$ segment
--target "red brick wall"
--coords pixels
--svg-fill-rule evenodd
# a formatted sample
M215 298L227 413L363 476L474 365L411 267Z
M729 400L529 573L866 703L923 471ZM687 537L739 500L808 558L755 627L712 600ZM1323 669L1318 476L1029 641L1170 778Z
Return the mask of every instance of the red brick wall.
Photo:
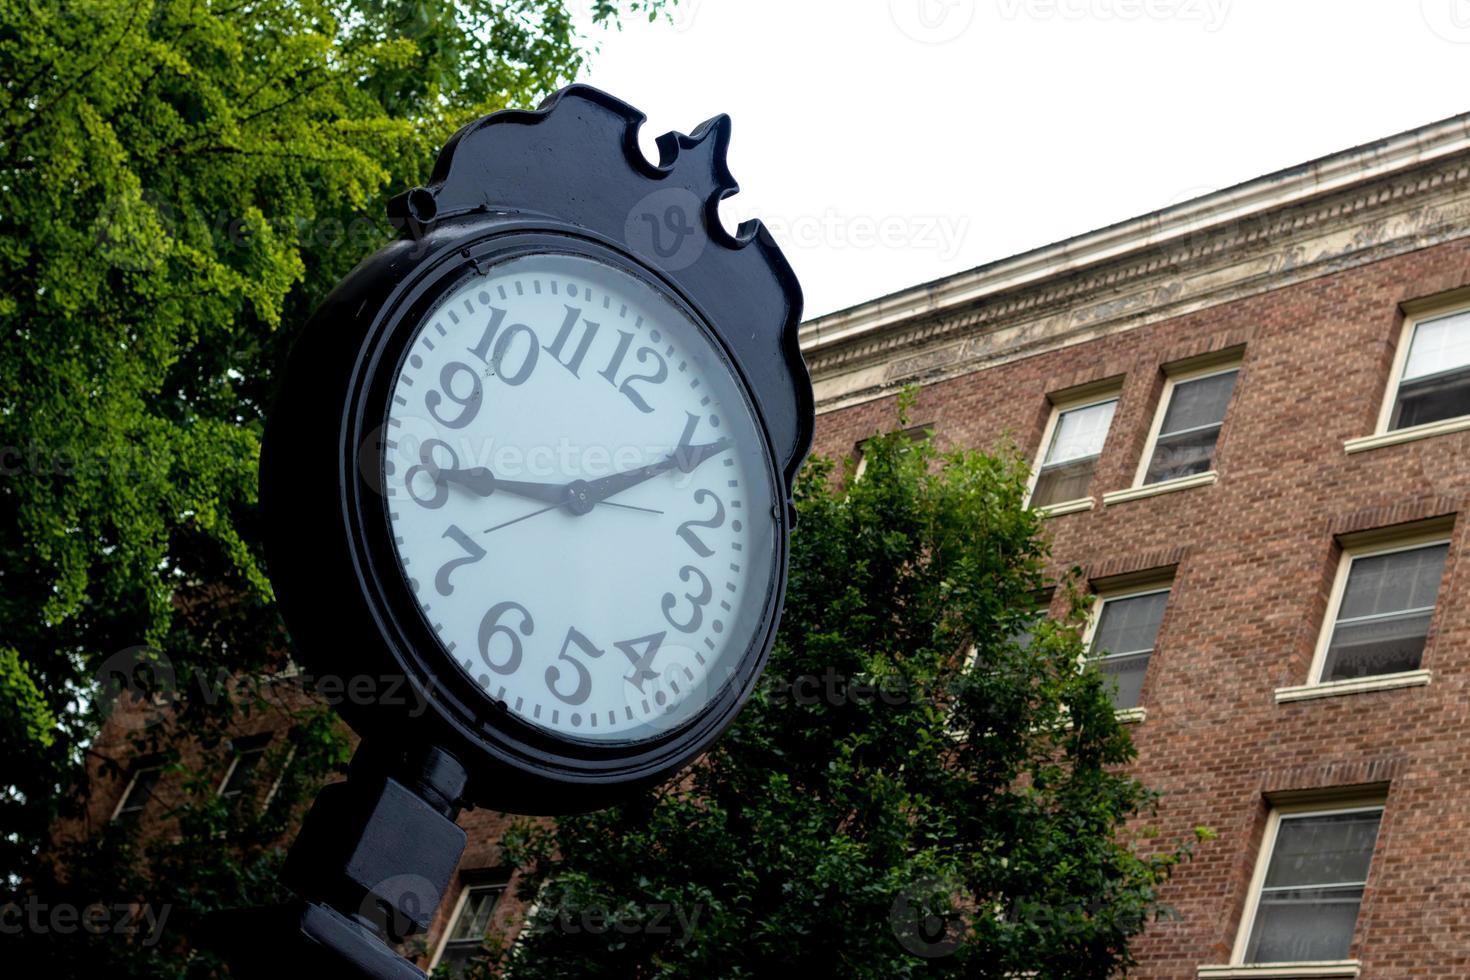
M1137 947L1145 963L1138 978L1191 978L1199 964L1228 962L1266 821L1265 793L1388 782L1387 804L1352 950L1367 977L1470 977L1470 861L1461 842L1470 822L1470 563L1466 522L1458 520L1422 666L1434 672L1429 686L1277 705L1274 688L1305 683L1339 557L1336 534L1457 512L1470 492L1470 431L1348 455L1343 440L1373 433L1404 320L1399 304L1470 284L1470 243L1456 241L932 385L921 391L911 421L933 423L943 443L984 448L1010 436L1033 461L1050 409L1047 393L1122 374L1122 395L1092 487L1096 508L1048 520L1056 569L1079 562L1091 577L1178 563L1173 589L1141 697L1148 718L1133 729L1140 753L1135 772L1166 796L1158 819L1167 840L1204 824L1219 832L1177 875L1165 894L1180 918L1151 926ZM1243 366L1218 444L1218 484L1107 506L1100 494L1130 486L1155 412L1165 363L1243 343ZM892 398L819 416L817 451L840 456L896 417Z

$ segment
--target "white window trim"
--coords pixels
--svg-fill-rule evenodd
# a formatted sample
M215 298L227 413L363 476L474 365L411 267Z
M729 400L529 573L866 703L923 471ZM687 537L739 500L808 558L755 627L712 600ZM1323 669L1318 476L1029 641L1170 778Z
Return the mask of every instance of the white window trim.
M1196 487L1212 485L1218 481L1218 471L1210 470L1201 473L1146 485L1136 486L1123 490L1107 492L1103 496L1104 505L1112 505Z
M1034 513L1045 519L1094 509L1095 503L1093 497L1087 497L1036 508Z
M1380 541L1370 544L1343 546L1335 576L1330 600L1319 631L1307 683L1301 686L1278 689L1276 698L1283 701L1282 692L1289 692L1284 700L1302 700L1310 697L1329 696L1428 683L1429 672L1421 668L1413 671L1326 682L1321 681L1321 673L1337 622L1338 615L1352 565L1356 559L1410 550L1450 541L1450 531L1442 529L1403 537L1387 542ZM1436 609L1431 615L1430 630L1438 613L1438 595L1436 595ZM1419 674L1425 675L1423 681L1410 681L1404 679ZM1308 690L1318 690L1318 694L1302 694ZM1365 683L1371 681L1381 682L1377 684Z
M1214 468L1204 473L1148 484L1144 483L1164 419L1170 406L1175 389L1179 383L1198 380L1228 373L1237 373L1237 385L1242 361L1238 358L1190 370L1165 370L1166 376L1143 452L1130 490L1153 490L1158 493L1215 483L1216 474ZM1119 497L1131 491L1122 491L1104 497L1104 503L1110 503L1135 498L1135 496ZM1209 480L1199 480L1208 474ZM1155 490L1160 487L1167 487L1167 490ZM1225 420L1222 415L1221 432ZM1143 497L1149 494L1135 494ZM1232 389L1231 400L1235 397Z
M1245 907L1238 927L1230 964L1217 966L1201 966L1197 975L1203 978L1227 978L1236 976L1258 978L1296 977L1315 978L1357 977L1358 960L1351 960L1248 964L1243 961L1258 909L1260 896L1283 816L1299 817L1372 811L1385 812L1385 799L1382 794L1368 796L1347 796L1328 806L1320 800L1308 803L1285 803L1272 806L1255 864ZM1371 878L1373 867L1370 855L1369 874ZM1238 972L1205 972L1231 970ZM1288 972L1294 969L1308 972Z
M445 921L445 925L437 943L427 971L431 976L438 966L473 886L465 883L461 888L450 914Z
M1213 965L1198 967L1197 980L1351 980L1360 976L1361 964L1358 960L1318 961L1283 964Z
M1088 663L1123 656L1136 656L1137 652L1096 657L1092 655L1093 640L1103 609L1108 602L1160 593L1171 593L1174 584L1171 576L1150 582L1141 583L1097 592L1095 602L1089 611L1083 637L1083 655L1079 663L1079 669L1084 669ZM1128 708L1115 709L1115 715L1122 723L1140 723L1146 720L1147 712L1145 705L1138 705ZM1158 650L1156 633L1155 643L1149 652L1149 668L1153 666L1153 657ZM1167 601L1164 614L1167 615Z
M1373 434L1344 441L1344 450L1350 454L1470 429L1470 414L1395 430L1388 428L1402 383L1402 377L1415 331L1420 323L1470 309L1463 295L1457 295L1454 300L1427 305L1405 316L1388 383L1385 388Z
M1109 402L1119 402L1121 398L1121 384L1104 388L1092 388L1086 395L1069 398L1056 398L1051 401L1051 411L1041 439L1028 480L1023 506L1028 508L1053 438L1058 421L1063 413L1091 407ZM1094 495L1089 492L1088 496L1036 508L1037 513L1044 517L1051 517L1091 509L1094 505ZM1109 422L1108 430L1104 435L1104 442L1099 452L1099 461L1111 431L1112 422L1116 417L1116 408L1114 416Z
M286 755L261 805L262 812L269 807L276 795L288 770L293 762L298 747L294 744L289 747Z
M123 792L114 808L113 812L109 818L109 822L116 821L130 799L140 775L146 772L163 770L163 766L159 764L141 766L132 771Z
M1275 702L1286 703L1338 696L1415 687L1428 685L1432 678L1432 671L1425 669L1399 672L1364 678L1353 678L1337 681L1278 688L1274 691Z

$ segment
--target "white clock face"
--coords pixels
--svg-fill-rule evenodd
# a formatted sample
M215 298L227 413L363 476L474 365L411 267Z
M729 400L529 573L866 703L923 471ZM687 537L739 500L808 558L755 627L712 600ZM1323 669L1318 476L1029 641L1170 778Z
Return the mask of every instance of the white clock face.
M657 735L697 714L727 683L760 625L773 579L775 493L762 439L742 388L705 332L659 291L612 265L572 254L544 253L507 259L457 283L420 324L392 387L383 470L392 535L405 580L447 655L491 697L528 723L559 734L594 741L631 741Z

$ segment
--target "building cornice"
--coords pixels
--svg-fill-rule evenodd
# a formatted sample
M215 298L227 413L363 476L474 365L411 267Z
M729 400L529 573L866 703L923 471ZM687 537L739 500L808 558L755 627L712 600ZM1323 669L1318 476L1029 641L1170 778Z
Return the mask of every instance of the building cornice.
M1260 178L1147 215L808 321L801 329L802 347L812 370L820 412L882 397L903 384L933 381L1152 322L1466 235L1470 230L1470 114L1466 114Z

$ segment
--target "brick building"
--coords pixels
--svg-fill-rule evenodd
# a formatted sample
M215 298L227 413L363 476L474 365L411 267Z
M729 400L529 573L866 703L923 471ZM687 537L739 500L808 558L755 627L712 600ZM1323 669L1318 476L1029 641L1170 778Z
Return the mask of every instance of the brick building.
M984 448L1009 439L1036 461L1031 504L1047 511L1056 571L1079 564L1097 597L1091 638L1140 750L1136 773L1165 795L1158 821L1167 839L1204 824L1219 834L1179 870L1164 897L1179 913L1141 938L1139 977L1470 977L1470 858L1459 856L1470 794L1470 566L1462 560L1470 534L1458 513L1470 497L1470 116L1463 115L807 322L801 331L818 398L817 451L841 457L895 418L893 399L904 385L922 385L913 417L946 443ZM513 930L518 915L496 843L505 818L476 810L462 818L472 838L461 879L430 934L423 966L470 954L488 930ZM149 778L145 770L95 796L93 819L131 818ZM268 739L264 720L219 763L222 790Z
M1046 508L1057 570L1080 564L1095 595L1092 638L1140 750L1136 773L1165 795L1160 817L1166 838L1205 824L1220 834L1181 869L1166 895L1179 917L1150 927L1140 943L1141 977L1470 977L1470 862L1459 845L1470 795L1470 563L1470 530L1458 515L1470 495L1470 117L1457 117L808 322L802 333L818 396L818 451L841 455L894 418L893 392L905 384L923 385L913 417L949 443L982 448L1010 438L1035 460L1031 505Z

